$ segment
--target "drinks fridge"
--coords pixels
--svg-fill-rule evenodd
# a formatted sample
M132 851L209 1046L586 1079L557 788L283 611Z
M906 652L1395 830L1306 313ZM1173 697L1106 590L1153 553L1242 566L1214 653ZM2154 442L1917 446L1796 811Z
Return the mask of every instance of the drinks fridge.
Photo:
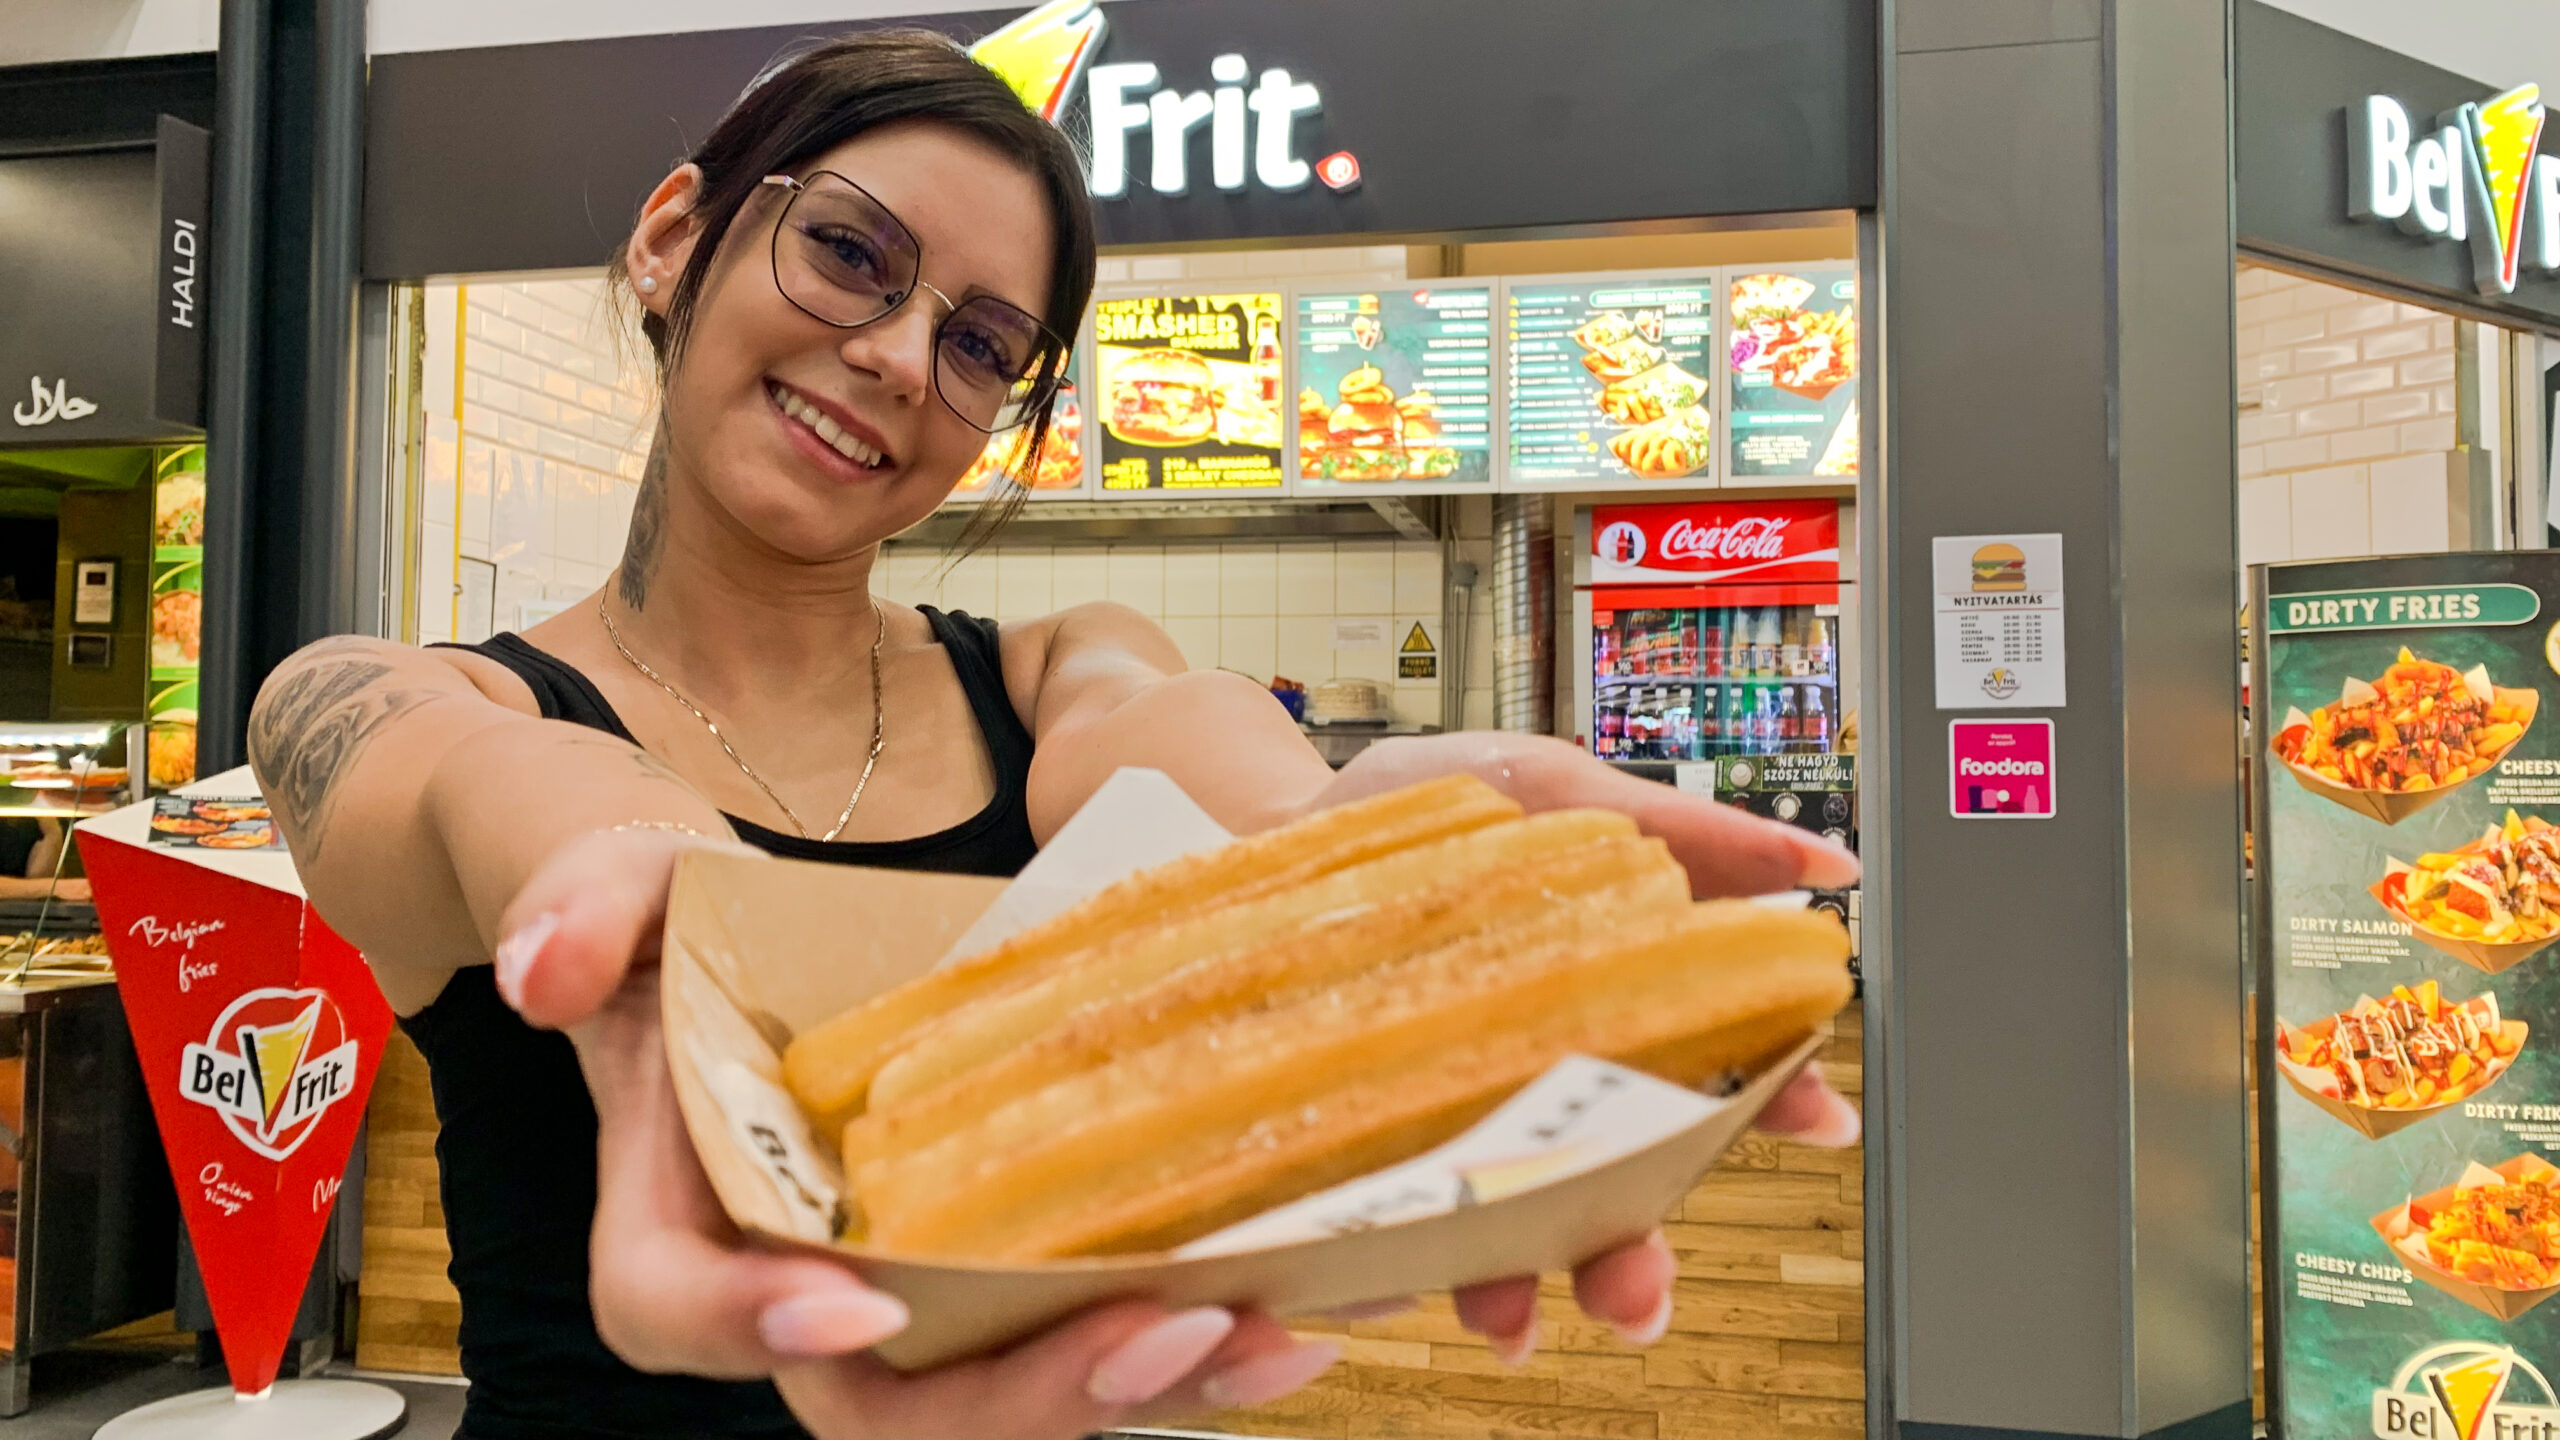
M1591 550L1577 613L1587 623L1589 688L1586 744L1599 758L1625 762L1699 762L1731 756L1832 753L1839 740L1843 718L1839 504L1830 499L1597 506L1590 511Z

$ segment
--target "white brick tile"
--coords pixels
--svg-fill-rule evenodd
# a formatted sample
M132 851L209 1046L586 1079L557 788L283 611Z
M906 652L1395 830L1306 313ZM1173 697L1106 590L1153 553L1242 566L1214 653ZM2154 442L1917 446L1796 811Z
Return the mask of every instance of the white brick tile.
M2328 333L2332 335L2355 334L2389 325L2396 318L2393 302L2376 300L2360 304L2354 304L2330 310L2328 318Z
M2250 296L2262 293L2268 289L2274 273L2261 267L2244 264L2238 267L2235 279L2235 294L2239 296Z
M2420 418L2431 413L2432 408L2429 395L2424 390L2404 390L2367 398L2362 402L2364 422L2368 424L2385 424Z
M2397 380L2393 365L2385 363L2336 370L2329 375L2329 393L2334 400L2383 392L2392 389Z
M1108 552L1098 547L1062 547L1053 552L1051 609L1063 610L1079 605L1107 600L1109 596Z
M996 579L995 616L1003 621L1014 622L1036 619L1049 613L1052 607L1052 552L1046 547L1007 547L994 552Z
M2247 356L2266 352L2270 348L2264 327L2239 327L2235 333L2235 346L2237 355ZM2316 335L2303 338L2317 338Z
M1335 605L1335 550L1327 543L1300 543L1279 545L1275 552L1275 613L1284 617L1331 616Z
M1394 607L1395 563L1392 545L1372 542L1346 542L1336 547L1336 614L1349 615L1386 613Z
M1464 699L1463 723L1467 729L1477 730L1492 729L1495 719L1493 697L1489 685L1484 688L1469 687Z
M2247 445L2239 447L2236 453L2238 475L2245 477L2262 473L2265 469L2265 456L2264 447L2260 445Z
M1441 690L1437 681L1408 681L1398 680L1391 692L1391 703L1396 722L1408 725L1437 725L1441 719Z
M2274 350L2243 356L2238 363L2238 378L2243 386L2291 374L2295 365L2294 350Z
M1165 562L1162 549L1152 546L1121 545L1111 547L1107 557L1108 598L1152 617L1165 614Z
M1276 650L1274 663L1275 675L1285 676L1310 685L1332 676L1331 616L1301 616L1283 615L1275 621Z
M498 373L510 383L530 389L540 389L542 378L542 369L523 356L506 352L498 357Z
M2362 460L2396 453L2398 449L2398 429L2396 425L2384 424L2332 434L2329 438L2331 460L2339 462Z
M2432 348L2441 349L2449 349L2455 344L2456 334L2454 322L2448 318L2438 318L2430 325L2430 340Z
M577 438L555 430L544 429L539 432L539 437L535 444L527 448L537 449L543 455L571 463L577 463L580 458L580 442Z
M620 457L617 451L610 447L582 439L577 442L579 463L586 468L600 474L613 472L618 465Z
M2298 422L2299 430L2306 435L2347 429L2358 424L2361 416L2361 406L2353 399L2309 407L2300 412Z
M2292 558L2307 559L2369 554L2373 551L2368 471L2366 466L2356 465L2306 471L2291 477Z
M2431 387L2428 392L2431 398L2433 411L2438 415L2459 415L2459 400L2455 385L2449 383Z
M575 404L579 392L579 384L576 377L558 369L546 369L542 377L542 389L548 396Z
M1395 604L1399 611L1438 616L1442 603L1442 570L1439 549L1436 543L1406 541L1397 543L1395 565Z
M2273 442L2266 446L2266 462L2268 470L2274 472L2288 472L2309 469L2327 464L2329 460L2328 442L2325 437L2316 437Z
M1393 651L1383 650L1334 651L1334 676L1347 678L1359 678L1390 682L1394 679L1396 665Z
M1272 616L1275 612L1276 586L1276 558L1272 544L1230 544L1220 547L1219 568L1218 614L1222 616Z
M2447 350L2404 361L2400 364L2400 379L2402 384L2412 386L2438 384L2456 380L2456 356Z
M1213 546L1168 546L1163 554L1163 613L1168 617L1215 617L1219 612L1220 589L1218 549Z
M2450 548L2446 465L2441 455L2415 455L2377 462L2370 467L2373 534L2379 547L2396 553L2445 551Z
M2401 448L2407 452L2444 451L2452 449L2456 440L2456 422L2453 416L2442 416L2433 419L2409 422L2401 427Z
M2244 445L2255 445L2291 436L2294 431L2294 416L2289 412L2269 413L2263 410L2253 412L2242 411L2236 423L2237 441Z
M469 553L485 557L488 543L496 456L494 448L484 443L466 440L462 448L460 471L462 490L460 505L460 538L470 548Z
M1219 620L1219 667L1248 674L1267 684L1275 672L1276 652L1276 621L1271 615L1228 616Z
M2266 410L2295 410L2321 402L2328 397L2326 377L2318 375L2298 375L2292 378L2275 381L2265 387L2264 403Z
M637 487L630 484L617 482L607 487L599 533L599 554L609 561L618 559L626 546Z
M2420 306L2406 303L2397 303L2395 307L2395 318L2404 321L2421 321L2433 319L2437 313Z
M583 382L593 382L601 379L605 372L605 364L601 358L593 353L581 351L568 355L563 362L563 368Z
M1102 282L1124 282L1130 279L1130 261L1122 258L1102 258L1097 264L1097 281Z
M2422 353L2430 348L2429 326L2423 324L2401 326L2364 335L2361 342L2363 357L2368 360L2392 359Z
M1139 281L1175 280L1183 277L1183 256L1134 256L1128 263L1129 279Z
M993 557L983 552L953 566L943 575L938 603L945 609L961 610L980 617L996 616L999 612L998 580Z
M2290 478L2282 475L2243 478L2238 484L2237 509L2240 555L2243 564L2277 562L2292 559L2291 537Z
M2296 346L2290 352L2295 371L2325 370L2353 363L2360 357L2356 341L2351 340L2329 340Z
M1214 616L1166 617L1162 624L1192 669L1213 669L1217 667L1220 621Z
M2297 345L2322 338L2328 331L2325 314L2315 312L2288 316L2265 325L2258 348L2273 348Z
M2242 325L2259 325L2292 313L2294 298L2290 293L2262 294L2239 300L2235 307L2236 321Z

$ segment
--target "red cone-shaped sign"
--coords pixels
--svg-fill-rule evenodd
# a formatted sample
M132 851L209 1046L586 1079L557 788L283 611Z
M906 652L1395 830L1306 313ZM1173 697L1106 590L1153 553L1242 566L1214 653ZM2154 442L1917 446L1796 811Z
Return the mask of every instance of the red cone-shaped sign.
M144 838L149 817L119 814L81 826L81 849L146 1082L235 1389L252 1395L273 1384L358 1129L392 1017L360 954L309 910L282 854L251 856L158 848Z

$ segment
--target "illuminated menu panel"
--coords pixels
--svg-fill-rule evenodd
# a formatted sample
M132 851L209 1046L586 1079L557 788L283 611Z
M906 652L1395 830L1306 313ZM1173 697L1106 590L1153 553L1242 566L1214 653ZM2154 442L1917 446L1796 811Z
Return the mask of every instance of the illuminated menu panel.
M1303 490L1394 483L1407 489L1422 483L1488 484L1492 476L1494 290L1482 285L1298 295L1296 305L1298 472Z
M1106 492L1275 490L1284 486L1282 428L1282 295L1262 293L1106 298L1095 306L1095 418L1099 423L1101 488Z
M1009 476L1029 490L1033 499L1074 498L1084 491L1086 467L1085 391L1077 381L1079 358L1070 360L1067 379L1053 400L1050 426L1036 461L1025 469L1022 448L1028 441L1029 426L991 436L984 451L958 483L949 499L960 503L1005 496L1007 488L998 477Z
M1715 276L1515 282L1505 292L1509 482L1518 484L1616 487L1653 482L1711 483L1714 455L1711 380L1721 362L1715 347Z
M1817 476L1855 479L1859 464L1856 394L1857 313L1855 267L1842 264L1731 271L1728 275L1727 411L1731 450L1729 474L1732 478Z

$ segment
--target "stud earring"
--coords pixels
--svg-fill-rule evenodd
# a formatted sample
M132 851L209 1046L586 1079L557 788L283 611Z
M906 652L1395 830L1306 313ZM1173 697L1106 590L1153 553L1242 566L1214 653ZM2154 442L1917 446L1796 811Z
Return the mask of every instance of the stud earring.
M638 282L638 289L645 294L654 294L658 288L658 280L652 276L642 276Z

